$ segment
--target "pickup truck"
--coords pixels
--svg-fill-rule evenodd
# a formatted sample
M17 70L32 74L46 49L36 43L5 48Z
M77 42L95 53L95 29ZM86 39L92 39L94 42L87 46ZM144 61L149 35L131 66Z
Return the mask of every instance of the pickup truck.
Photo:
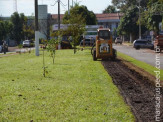
M163 35L158 35L160 36L157 36L154 42L154 48L156 51L157 47L160 49L160 53L163 49Z

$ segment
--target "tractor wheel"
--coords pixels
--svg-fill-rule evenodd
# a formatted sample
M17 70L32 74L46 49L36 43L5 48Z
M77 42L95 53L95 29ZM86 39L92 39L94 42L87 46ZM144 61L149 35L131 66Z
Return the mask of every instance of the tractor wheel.
M113 51L113 55L112 60L116 60L117 54L117 52L114 48Z
M93 53L93 60L96 61L97 60L96 55L96 50L94 50Z

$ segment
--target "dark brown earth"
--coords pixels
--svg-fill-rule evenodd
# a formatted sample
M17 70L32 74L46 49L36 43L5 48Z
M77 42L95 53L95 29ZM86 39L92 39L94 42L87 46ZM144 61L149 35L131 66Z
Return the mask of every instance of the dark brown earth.
M134 65L133 67L132 64L126 62L121 60L122 59L118 59L115 61L102 61L102 63L105 68L109 74L112 78L115 85L119 88L120 92L124 99L126 103L130 106L132 111L135 116L136 120L136 122L155 122L155 100L155 93L156 93L154 84L153 79L154 81L154 77L144 71L143 72L145 73L142 73L142 69L138 68L136 70ZM161 112L160 121L162 121L163 122L163 112L162 114L163 106L163 97L162 92L163 90L161 88L161 109L160 107Z

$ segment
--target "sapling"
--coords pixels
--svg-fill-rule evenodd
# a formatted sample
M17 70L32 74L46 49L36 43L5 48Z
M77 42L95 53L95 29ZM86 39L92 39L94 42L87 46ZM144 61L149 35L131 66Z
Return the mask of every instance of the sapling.
M56 39L52 39L48 41L47 44L47 49L49 53L50 51L50 56L51 56L53 60L53 64L54 64L55 54L56 47L58 43L58 40Z
M19 44L18 47L20 50L19 49L19 54L21 54L21 50L23 46L22 44Z

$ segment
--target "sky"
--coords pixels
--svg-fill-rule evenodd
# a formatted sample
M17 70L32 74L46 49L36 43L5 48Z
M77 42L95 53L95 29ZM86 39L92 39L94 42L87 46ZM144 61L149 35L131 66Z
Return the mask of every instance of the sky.
M70 5L72 5L72 1L74 2L78 2L80 5L84 5L87 6L88 10L93 11L95 13L102 13L103 10L109 5L111 5L111 0L69 0L70 1ZM17 0L17 9L18 13L23 13L27 16L34 15L34 0ZM4 17L10 16L15 11L15 7L14 0L0 0L0 16L6 16ZM38 4L40 5L44 4L48 5L48 13L55 14L59 13L58 12L58 5L54 2L58 0L38 0ZM61 4L61 14L64 14L65 12L68 8L68 0L62 0L60 1L66 6L62 6ZM52 6L53 5L55 6Z

